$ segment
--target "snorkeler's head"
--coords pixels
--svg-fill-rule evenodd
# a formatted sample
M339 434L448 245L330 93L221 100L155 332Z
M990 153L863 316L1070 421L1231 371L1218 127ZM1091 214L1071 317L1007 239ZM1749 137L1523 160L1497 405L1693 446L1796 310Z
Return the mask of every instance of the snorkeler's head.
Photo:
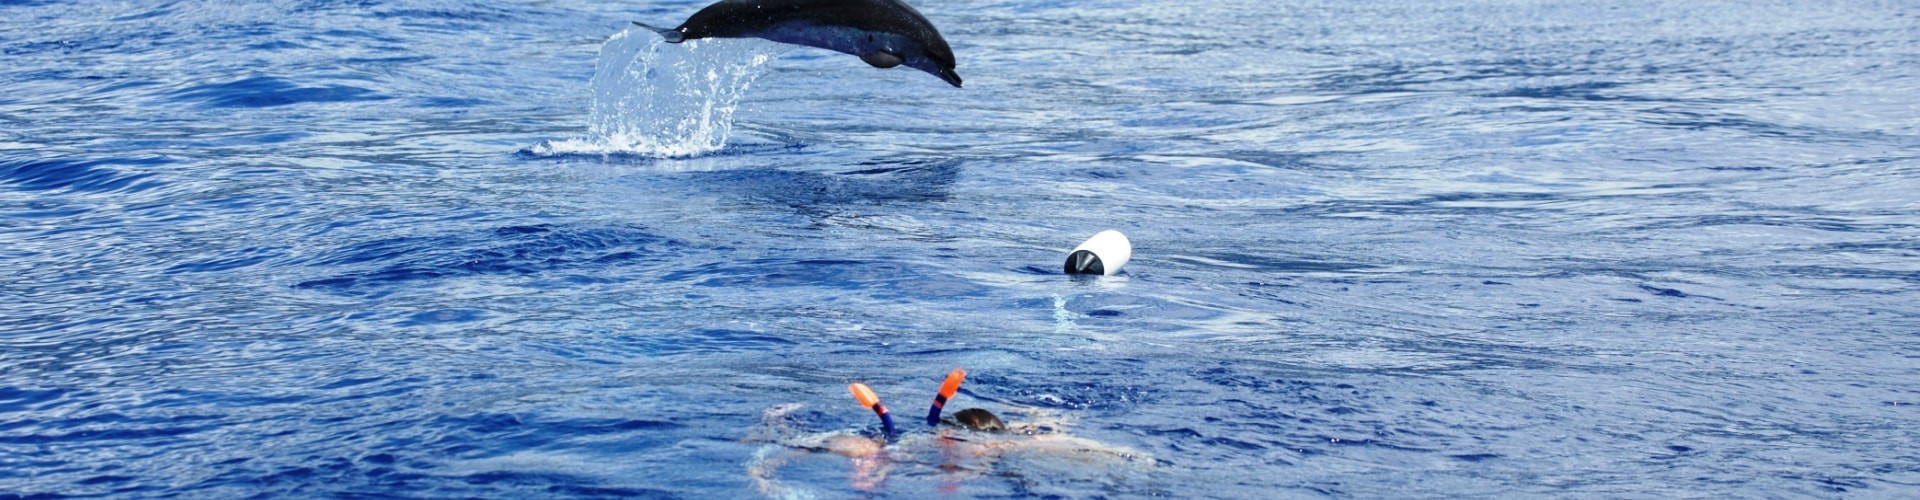
M971 430L982 431L1004 431L1008 428L998 417L989 411L977 408L970 408L953 414L955 421L960 425Z

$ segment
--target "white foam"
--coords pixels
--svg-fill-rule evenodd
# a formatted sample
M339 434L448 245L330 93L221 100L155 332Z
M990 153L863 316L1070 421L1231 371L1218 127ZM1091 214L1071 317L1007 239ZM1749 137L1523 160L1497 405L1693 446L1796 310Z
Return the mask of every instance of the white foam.
M666 43L658 35L644 29L632 28L613 35L601 48L597 69L591 83L592 97L587 137L546 141L525 150L539 156L628 154L661 157L690 157L717 151L726 145L740 99L772 58L785 49L781 45L755 39L700 39L678 44Z

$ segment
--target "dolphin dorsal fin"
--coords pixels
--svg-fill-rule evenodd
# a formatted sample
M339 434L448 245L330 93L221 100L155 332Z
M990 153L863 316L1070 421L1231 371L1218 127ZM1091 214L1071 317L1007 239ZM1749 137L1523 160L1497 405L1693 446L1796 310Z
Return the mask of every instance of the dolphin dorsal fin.
M684 35L675 29L665 29L652 26L636 21L631 24L651 30L659 34L666 42L673 43L680 43L684 41Z

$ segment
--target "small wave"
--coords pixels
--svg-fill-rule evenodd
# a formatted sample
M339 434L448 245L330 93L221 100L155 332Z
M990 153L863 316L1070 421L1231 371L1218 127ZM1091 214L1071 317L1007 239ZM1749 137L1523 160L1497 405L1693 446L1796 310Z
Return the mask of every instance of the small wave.
M256 76L232 82L197 85L175 93L171 98L176 101L197 103L209 108L262 108L307 103L324 103L381 100L388 98L368 89L344 85L301 86L280 78L261 76Z
M680 243L633 226L583 227L531 225L502 227L483 233L401 237L362 243L317 256L311 264L332 270L348 269L346 273L300 282L294 288L377 294L396 284L477 275L529 275L552 271L597 266L603 270L611 266L656 258ZM362 264L376 264L374 269L351 269Z
M0 184L15 186L20 189L34 191L67 190L96 193L127 192L143 191L161 185L159 181L149 180L152 174L139 171L172 163L171 159L155 156L132 158L109 158L97 159L51 158L27 160L0 160ZM124 172L111 166L130 166L134 172Z

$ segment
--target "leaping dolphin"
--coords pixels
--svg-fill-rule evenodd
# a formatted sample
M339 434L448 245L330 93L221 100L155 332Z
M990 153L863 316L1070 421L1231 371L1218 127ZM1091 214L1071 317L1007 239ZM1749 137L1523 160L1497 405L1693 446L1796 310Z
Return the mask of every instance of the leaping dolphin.
M661 29L638 22L633 24L658 32L669 43L702 38L761 38L777 42L817 47L857 56L877 69L904 65L930 73L959 88L963 82L954 70L956 63L951 49L935 28L922 14L900 0L721 0L702 9L676 28Z

